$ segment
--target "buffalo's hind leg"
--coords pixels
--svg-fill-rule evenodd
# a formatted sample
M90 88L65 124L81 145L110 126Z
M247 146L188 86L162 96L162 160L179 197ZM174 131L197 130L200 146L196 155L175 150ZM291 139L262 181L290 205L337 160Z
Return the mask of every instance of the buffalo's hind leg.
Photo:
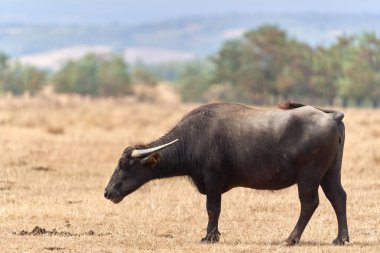
M299 197L301 204L301 210L299 218L293 230L289 236L284 243L290 246L298 243L304 230L306 226L319 204L318 190L319 184L311 184L309 180L304 179L298 182L298 189Z
M201 240L201 242L206 243L215 243L219 241L220 237L220 233L218 229L218 222L221 209L221 193L207 193L207 201L206 205L208 217L209 221L208 220L207 232L206 236Z
M333 207L336 214L337 219L338 223L338 232L337 239L333 240L333 244L340 245L344 245L345 242L349 242L349 238L347 221L346 208L346 202L347 196L341 184L340 174L340 170L338 171L336 170L326 174L321 183L322 188L326 196L329 200Z
M340 146L335 163L331 166L325 175L322 179L321 186L326 196L329 200L333 207L337 217L338 225L338 232L337 239L333 240L333 244L340 245L344 245L345 242L349 242L349 237L347 221L346 206L347 196L341 184L341 171L343 154L345 137L344 128L344 124L339 122L338 126L340 134Z

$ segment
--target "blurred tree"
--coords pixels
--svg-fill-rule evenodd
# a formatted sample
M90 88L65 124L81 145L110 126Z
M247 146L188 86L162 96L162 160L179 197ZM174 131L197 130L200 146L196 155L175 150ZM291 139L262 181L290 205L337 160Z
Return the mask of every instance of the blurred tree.
M152 86L156 85L158 82L158 81L154 74L145 68L139 67L137 67L133 69L132 74L132 78L134 83L140 83Z
M177 83L179 88L182 99L186 102L201 101L205 101L204 92L209 88L212 79L214 75L214 66L212 62L207 60L197 60L187 64L187 65L181 74Z
M54 75L53 79L55 84L55 88L57 92L62 92L66 93L75 92L82 94L96 95L98 91L100 85L97 79L96 74L98 70L97 57L96 55L87 55L81 59L74 61L70 61L60 70Z
M338 80L339 92L342 97L344 106L347 106L347 100L354 100L357 106L362 106L366 98L370 97L374 101L378 101L378 88L380 80L378 74L380 70L379 61L379 46L375 45L378 43L376 36L373 34L366 33L360 36L352 36L348 38L340 38L335 48L341 61L341 76ZM373 103L376 107L376 102Z
M250 102L259 103L264 103L270 97L277 97L277 99L288 98L292 95L300 94L309 90L309 80L312 72L311 65L312 50L307 44L288 38L286 32L275 26L267 25L254 30L247 32L241 40L234 40L225 42L220 50L213 60L216 67L216 82L232 84L234 88L239 88L243 93L244 97L250 97Z
M333 105L335 99L338 94L338 79L342 76L341 70L341 66L340 59L334 55L334 51L333 47L328 48L322 47L317 47L314 51L312 59L312 69L313 73L311 77L310 84L312 90L312 94L323 100L323 102L329 105Z
M59 71L53 77L56 91L61 92L75 92L83 95L100 96L121 96L132 93L132 90L130 84L130 78L127 67L122 57L115 55L101 55L89 54L76 61L70 61Z
M357 87L353 78L353 75L355 71L355 67L354 62L356 57L357 51L355 47L355 43L356 37L352 36L342 36L338 38L336 43L331 46L330 50L331 54L335 61L339 61L339 64L336 64L335 69L337 76L336 83L338 90L338 94L342 99L342 104L344 107L348 106L348 101L353 99L355 96L355 91Z
M224 43L219 51L216 56L212 57L211 59L215 66L215 75L212 81L215 83L228 83L234 86L238 85L239 81L239 69L241 68L242 46L242 42L239 40L229 40Z
M312 91L310 85L310 79L312 75L312 56L313 52L311 48L307 44L299 42L295 40L289 40L286 45L285 52L283 56L284 58L284 66L282 66L282 70L277 74L276 81L276 85L274 93L279 96L283 99L296 99L300 101L304 100L305 94L310 94Z
M4 53L0 52L0 94L2 93L3 89L4 81L6 73L8 66L8 56Z
M371 100L373 107L378 107L380 100L380 40L375 33L363 33L359 38L358 44L359 50L356 60L358 69L356 70L357 76L356 85L361 86L361 97L358 98L360 103L361 99L365 98L367 96Z
M241 100L244 96L250 98L249 102L260 103L268 102L268 98L273 97L280 99L290 99L320 101L332 105L338 96L342 99L342 105L347 106L349 101L354 101L360 107L368 97L372 102L373 106L379 106L380 88L380 42L374 33L363 33L359 38L355 36L342 36L338 38L337 42L329 47L318 47L313 49L308 45L288 37L286 33L277 27L268 25L247 32L241 40L226 41L213 59L216 68L213 83L228 84L212 91L213 97L218 92L224 94L226 90L237 89L242 93Z
M140 68L147 71L152 74L155 79L157 80L174 81L178 80L178 79L180 75L186 67L187 63L186 61L175 61L173 62L168 62L150 65L141 63L138 63L132 66L134 68Z
M20 95L24 93L24 92L28 92L32 95L36 94L41 88L44 84L46 79L46 73L31 66L25 65L20 64L19 62L15 62L14 64L10 65L5 73L3 81L3 90L8 91L16 95Z
M99 88L98 87L97 95L104 96L121 96L132 93L131 83L130 79L130 75L126 64L121 56L111 55L109 56L98 60L98 66L96 75Z
M5 53L0 52L0 73L7 68L7 62L9 58Z
M277 78L282 71L287 62L288 55L287 48L288 38L286 33L275 26L267 25L246 33L244 37L243 42L241 61L241 66L239 73L239 83L242 87L254 100L253 102L259 103L263 103L266 96L271 94L278 95L277 84Z

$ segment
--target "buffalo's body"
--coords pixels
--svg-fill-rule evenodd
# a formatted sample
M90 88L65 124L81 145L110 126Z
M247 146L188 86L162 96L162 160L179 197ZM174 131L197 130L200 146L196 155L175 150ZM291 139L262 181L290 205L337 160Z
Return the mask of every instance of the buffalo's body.
M133 172L137 182L120 181L131 186L123 188L117 189L117 175L121 165L117 168L106 189L106 197L119 200L151 179L185 175L190 177L200 192L207 195L207 210L209 217L206 237L202 241L215 242L219 240L218 221L221 202L221 194L235 187L244 187L273 190L285 188L294 184L298 185L301 210L299 220L286 242L288 244L293 244L298 242L305 227L318 205L318 188L320 184L331 202L337 215L339 228L338 236L333 243L342 244L349 240L346 217L346 195L340 183L340 175L344 141L344 126L342 122L343 114L335 111L325 111L313 107L289 103L283 106L285 110L265 110L253 109L239 104L219 103L202 106L187 114L169 133L158 140L147 145L140 145L126 149L122 158L131 159L131 151L155 147L178 138L178 142L143 158L155 162L145 163Z

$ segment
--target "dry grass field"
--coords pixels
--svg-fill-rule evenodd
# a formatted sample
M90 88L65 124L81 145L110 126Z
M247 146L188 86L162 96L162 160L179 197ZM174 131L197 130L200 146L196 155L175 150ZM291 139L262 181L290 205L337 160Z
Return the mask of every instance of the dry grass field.
M207 220L205 197L198 193L185 177L151 182L116 205L103 198L104 188L124 148L129 145L152 140L167 132L182 116L197 105L165 104L138 104L122 100L94 100L75 98L59 97L53 98L19 99L13 98L0 100L0 252L311 252L380 252L380 111L368 109L345 109L346 139L342 180L348 196L348 219L351 242L343 247L330 245L337 232L337 225L334 211L321 190L319 206L307 227L299 245L291 247L281 245L293 228L298 217L300 207L295 186L279 191L264 191L236 188L223 195L220 223L221 239L219 244L209 245L199 244L200 239L205 235Z

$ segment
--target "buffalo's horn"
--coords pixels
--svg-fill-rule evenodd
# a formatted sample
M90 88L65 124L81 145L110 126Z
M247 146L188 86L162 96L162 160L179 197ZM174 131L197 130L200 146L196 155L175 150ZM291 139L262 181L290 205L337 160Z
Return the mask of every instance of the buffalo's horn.
M143 157L148 155L152 153L162 149L178 141L178 139L175 139L175 140L165 144L155 147L146 149L142 149L138 150L136 149L132 151L131 156L133 158Z

